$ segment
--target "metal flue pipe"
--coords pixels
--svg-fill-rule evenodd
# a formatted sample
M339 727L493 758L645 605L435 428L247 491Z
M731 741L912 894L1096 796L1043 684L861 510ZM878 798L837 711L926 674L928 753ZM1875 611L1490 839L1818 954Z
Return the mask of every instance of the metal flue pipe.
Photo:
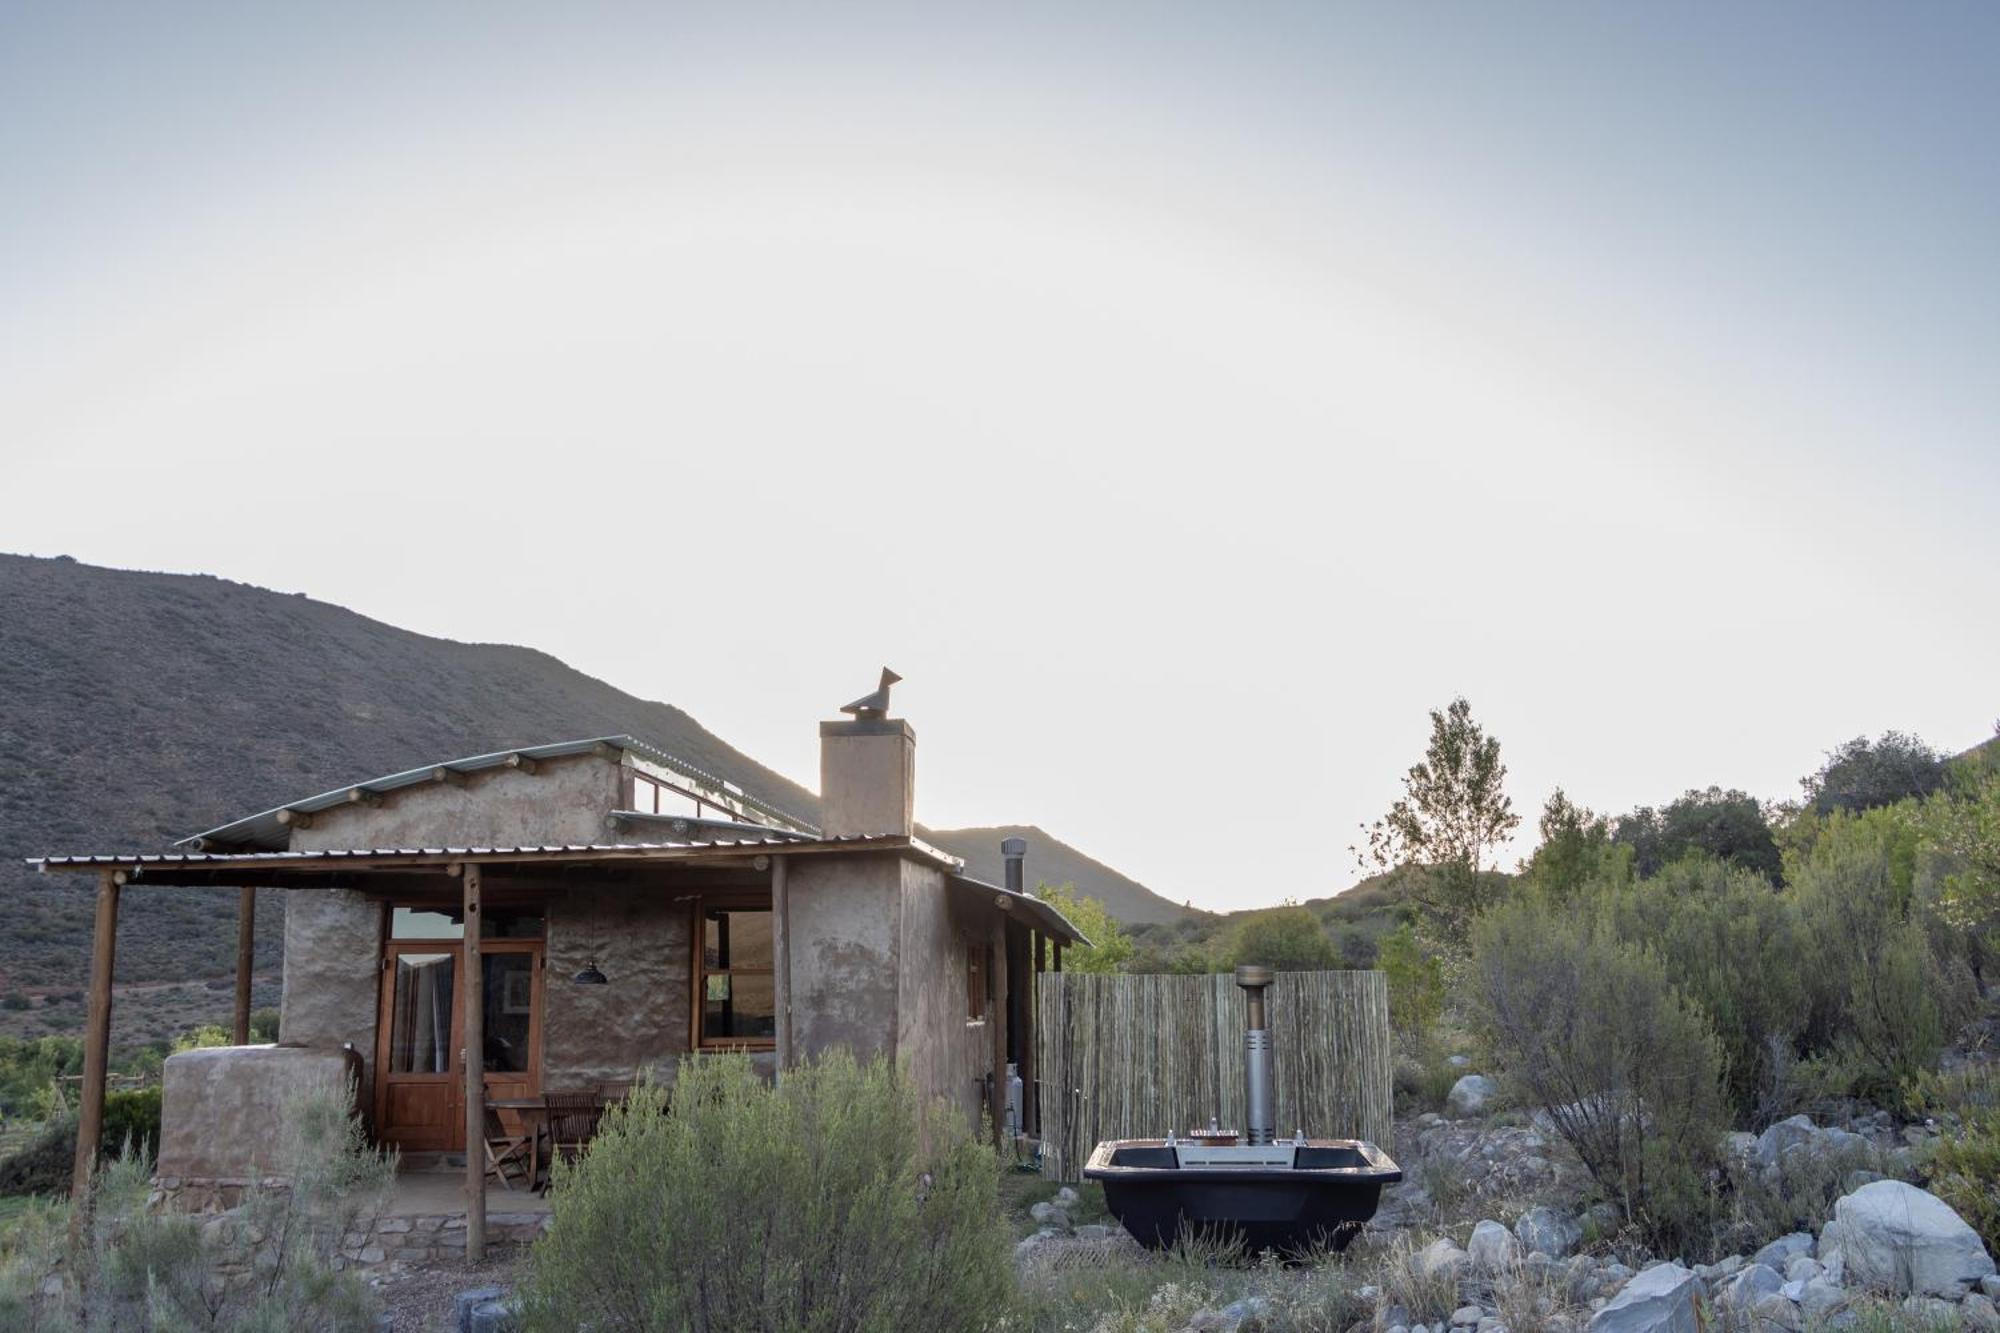
M1001 848L1004 864L1004 887L1012 893L1024 893L1024 859L1028 846L1024 838L1010 837L1002 841Z
M1264 1145L1273 1143L1275 1135L1275 1114L1270 1035L1266 1024L1265 989L1271 984L1274 974L1269 967L1242 964L1234 969L1235 983L1245 991L1247 1012L1244 1039L1244 1064L1246 1091L1245 1144Z

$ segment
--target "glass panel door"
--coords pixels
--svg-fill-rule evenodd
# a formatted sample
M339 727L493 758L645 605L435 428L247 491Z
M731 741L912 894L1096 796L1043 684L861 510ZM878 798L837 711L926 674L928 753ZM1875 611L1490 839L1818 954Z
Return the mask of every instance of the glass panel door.
M383 978L377 1054L376 1114L378 1137L409 1152L448 1152L463 1143L455 1083L459 1077L458 952L435 944L391 944L387 948Z

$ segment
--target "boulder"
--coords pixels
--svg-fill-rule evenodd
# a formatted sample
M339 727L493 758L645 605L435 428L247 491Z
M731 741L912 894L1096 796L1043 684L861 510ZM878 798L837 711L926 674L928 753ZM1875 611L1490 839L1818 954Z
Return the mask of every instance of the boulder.
M1439 1237L1414 1256L1413 1265L1419 1274L1428 1279L1458 1280L1465 1272L1469 1263L1466 1252L1449 1238Z
M1794 1258L1813 1255L1815 1248L1814 1238L1808 1232L1794 1232L1780 1237L1758 1250L1750 1262L1767 1265L1780 1271L1785 1270Z
M1702 1323L1698 1308L1701 1283L1691 1271L1677 1264L1662 1264L1633 1277L1589 1322L1588 1333L1699 1333Z
M1774 1123L1758 1136L1749 1158L1757 1167L1766 1169L1776 1166L1786 1150L1809 1142L1817 1130L1810 1117L1802 1114Z
M1785 1330L1785 1333L1797 1333L1803 1326L1800 1310L1794 1302L1781 1295L1768 1295L1759 1299L1750 1310L1760 1328Z
M1809 1322L1818 1323L1845 1306L1848 1298L1846 1291L1838 1285L1822 1277L1813 1279L1805 1283L1799 1302L1803 1314Z
M1996 1274L1995 1263L1972 1228L1946 1203L1926 1191L1896 1180L1872 1182L1838 1200L1830 1228L1838 1250L1839 1272L1845 1281L1898 1293L1959 1299L1986 1277ZM1828 1260L1822 1243L1822 1260Z
M1487 1274L1504 1272L1519 1263L1521 1247L1514 1234L1495 1220L1482 1220L1476 1224L1466 1248L1466 1254L1473 1268Z
M1546 1206L1537 1206L1521 1214L1515 1224L1514 1233L1526 1251L1555 1258L1564 1258L1571 1254L1581 1241L1582 1229L1579 1223L1568 1215Z
M1477 1327L1484 1315L1483 1309L1476 1305L1467 1305L1455 1310L1451 1317L1450 1322L1453 1326L1466 1327Z
M1803 1255L1793 1258L1785 1270L1787 1281L1803 1283L1823 1274L1823 1268L1815 1259Z
M1448 1108L1456 1115L1462 1117L1483 1114L1498 1095L1498 1088L1494 1081L1484 1075L1469 1074L1457 1079L1447 1097Z
M1961 1316L1967 1328L1982 1333L1995 1333L2000 1330L2000 1310L1992 1299L1979 1291L1966 1296L1960 1307Z
M1718 1302L1729 1308L1746 1311L1754 1308L1755 1304L1764 1297L1780 1293L1784 1280L1776 1270L1764 1263L1752 1263L1720 1288Z

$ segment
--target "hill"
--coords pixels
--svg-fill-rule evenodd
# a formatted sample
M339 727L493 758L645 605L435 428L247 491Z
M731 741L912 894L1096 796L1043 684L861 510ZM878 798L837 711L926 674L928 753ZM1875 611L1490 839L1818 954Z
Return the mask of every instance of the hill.
M1127 925L1163 923L1203 914L1169 900L1031 824L926 831L928 841L966 859L968 874L999 884L1005 875L999 845L1004 838L1019 837L1029 843L1024 869L1029 890L1040 884L1074 883L1081 894L1101 901L1114 918Z
M10 899L11 927L0 939L0 991L69 992L82 985L90 926L91 887L81 880L32 874L20 858L53 851L150 850L217 823L347 782L448 757L597 734L631 733L810 818L818 813L815 795L733 748L676 706L638 699L532 648L447 641L396 628L330 604L216 578L108 570L69 560L0 555L0 748L8 762L0 790L0 887ZM117 978L122 985L220 978L233 968L233 894L177 891L129 894L121 914ZM1043 835L1036 839L1042 864L1125 903L1166 905L1129 880ZM928 836L962 854L997 862L999 831ZM259 969L275 970L281 945L280 913L267 909L259 919Z

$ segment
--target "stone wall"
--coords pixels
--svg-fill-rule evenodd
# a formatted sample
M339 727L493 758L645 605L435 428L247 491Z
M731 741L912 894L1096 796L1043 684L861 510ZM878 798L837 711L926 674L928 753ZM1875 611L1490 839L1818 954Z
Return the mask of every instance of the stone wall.
M692 906L658 886L609 890L577 890L548 904L543 1032L543 1090L586 1092L602 1082L630 1081L640 1069L665 1082L691 1043ZM570 979L593 959L609 979L605 986L575 985Z
M371 1109L384 909L358 892L338 889L294 889L285 892L285 943L279 1037L287 1045L336 1048L350 1042L362 1061L359 1106Z
M793 1035L802 1056L843 1045L861 1059L895 1051L898 1032L898 974L904 858L892 853L875 855L823 855L794 857L789 874Z
M592 754L542 761L534 775L518 769L497 768L466 775L463 784L431 783L409 787L384 795L378 804L345 806L313 814L310 827L293 831L290 846L295 850L440 846L501 846L600 842L606 840L605 816L623 802L624 771L616 761Z
M162 1072L162 1123L156 1170L158 1190L177 1207L194 1212L234 1206L253 1181L271 1178L284 1165L277 1159L287 1103L294 1097L318 1091L345 1088L356 1079L361 1064L353 1052L338 1049L257 1046L196 1049L171 1055Z

